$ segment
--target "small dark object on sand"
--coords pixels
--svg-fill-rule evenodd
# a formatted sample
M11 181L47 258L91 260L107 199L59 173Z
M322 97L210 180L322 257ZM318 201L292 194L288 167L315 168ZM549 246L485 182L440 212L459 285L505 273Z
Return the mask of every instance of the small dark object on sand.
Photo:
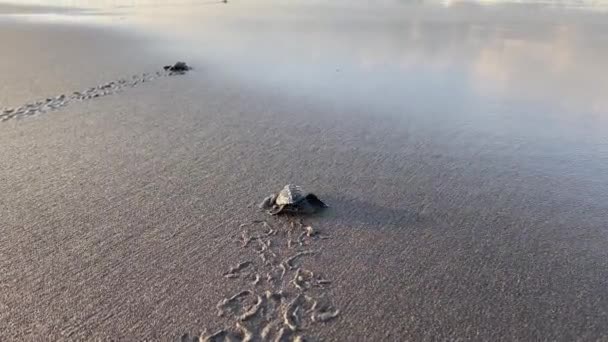
M168 65L163 67L165 71L169 71L173 73L184 73L192 69L190 66L189 66L184 62L178 62L173 65Z
M299 186L288 184L278 193L265 198L263 202L259 206L270 214L275 215L283 213L300 214L312 214L328 207L325 203L320 200L317 196L311 193L305 194Z

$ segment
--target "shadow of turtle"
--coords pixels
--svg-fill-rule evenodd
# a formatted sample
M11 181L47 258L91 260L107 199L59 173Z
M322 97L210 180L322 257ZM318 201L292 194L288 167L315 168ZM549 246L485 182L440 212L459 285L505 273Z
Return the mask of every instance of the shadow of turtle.
M427 218L425 206L421 206L410 208L405 204L401 203L397 203L397 207L391 208L368 202L356 199L324 195L322 199L329 207L314 214L306 215L299 215L287 214L278 216L277 219L289 221L293 220L302 219L307 222L314 223L320 223L343 226L381 229L388 228L395 229L412 227L421 223Z

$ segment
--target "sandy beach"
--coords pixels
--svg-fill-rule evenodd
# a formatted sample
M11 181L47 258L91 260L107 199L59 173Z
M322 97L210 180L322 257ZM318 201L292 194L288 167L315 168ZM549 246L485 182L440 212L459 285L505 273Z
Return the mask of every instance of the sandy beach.
M334 28L345 24L350 33L358 24L331 20L332 8L326 18L279 8L300 21L269 19L256 12L229 10L241 4L232 1L225 5L201 5L191 12L209 19L195 37L190 9L168 6L149 9L146 15L106 10L99 23L0 16L0 110L24 108L19 115L6 115L0 129L0 341L179 341L200 340L307 341L600 341L608 338L608 105L601 91L608 70L604 12L559 10L555 20L535 24L536 11L478 7L465 18L461 8L414 7L420 17L414 28L389 30L355 9L353 17L368 26L355 38ZM261 199L289 183L298 183L327 202L331 208L310 218L270 217L256 208ZM146 26L148 17L161 24L168 7L180 13L183 23L174 27L182 40L164 34L167 26ZM182 59L195 68L184 75L167 75L161 68ZM0 13L54 13L58 10L0 5ZM495 14L498 23L483 23L488 10ZM73 96L88 91L99 96ZM412 14L402 22L412 24Z

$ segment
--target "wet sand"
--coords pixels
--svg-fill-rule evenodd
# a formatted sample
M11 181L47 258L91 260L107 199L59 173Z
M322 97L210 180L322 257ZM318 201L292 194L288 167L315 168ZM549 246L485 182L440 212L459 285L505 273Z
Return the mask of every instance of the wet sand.
M600 340L608 338L608 235L606 228L608 201L603 165L587 159L604 157L602 144L581 153L588 174L547 151L545 142L565 143L553 136L523 149L516 138L480 143L481 135L436 135L446 128L431 121L385 116L380 120L365 106L348 106L309 95L288 95L280 88L254 86L200 64L185 76L159 78L101 97L82 100L29 118L12 118L0 124L0 340L180 340L223 331L242 339L252 334L254 339L268 338L301 336L314 340L342 341L465 340ZM3 57L1 105L15 107L147 72L153 73L177 58L168 54L146 53L147 39L90 28L74 32L61 25L1 23L0 41L22 42ZM298 224L291 218L269 218L255 207L262 198L290 182L300 183L331 205L329 211ZM32 53L44 41L49 55ZM134 54L139 57L136 68L129 62ZM32 68L20 71L24 58ZM304 234L309 225L317 234Z

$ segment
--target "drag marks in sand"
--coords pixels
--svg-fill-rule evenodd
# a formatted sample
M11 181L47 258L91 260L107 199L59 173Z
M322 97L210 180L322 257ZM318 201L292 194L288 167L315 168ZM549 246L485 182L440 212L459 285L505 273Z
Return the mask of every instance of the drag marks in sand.
M25 104L19 107L11 108L6 108L0 111L0 122L33 116L60 109L68 105L73 102L78 102L115 94L123 91L129 88L133 88L143 83L150 82L162 77L184 74L182 72L162 71L158 71L154 73L145 73L138 75L113 81L80 91L76 91L68 95L64 94Z
M276 228L267 221L259 220L241 225L242 233L237 240L240 248L251 249L257 257L252 260L245 260L233 266L222 275L225 280L239 282L241 288L237 293L231 294L219 301L216 307L217 315L226 319L228 327L214 332L205 331L201 336L182 335L181 340L185 342L198 341L212 342L227 341L305 341L307 329L316 324L325 324L339 316L340 310L335 307L327 294L327 288L331 285L331 281L311 269L314 257L321 252L313 247L328 237L309 226L304 225L301 220L292 220L284 227Z

